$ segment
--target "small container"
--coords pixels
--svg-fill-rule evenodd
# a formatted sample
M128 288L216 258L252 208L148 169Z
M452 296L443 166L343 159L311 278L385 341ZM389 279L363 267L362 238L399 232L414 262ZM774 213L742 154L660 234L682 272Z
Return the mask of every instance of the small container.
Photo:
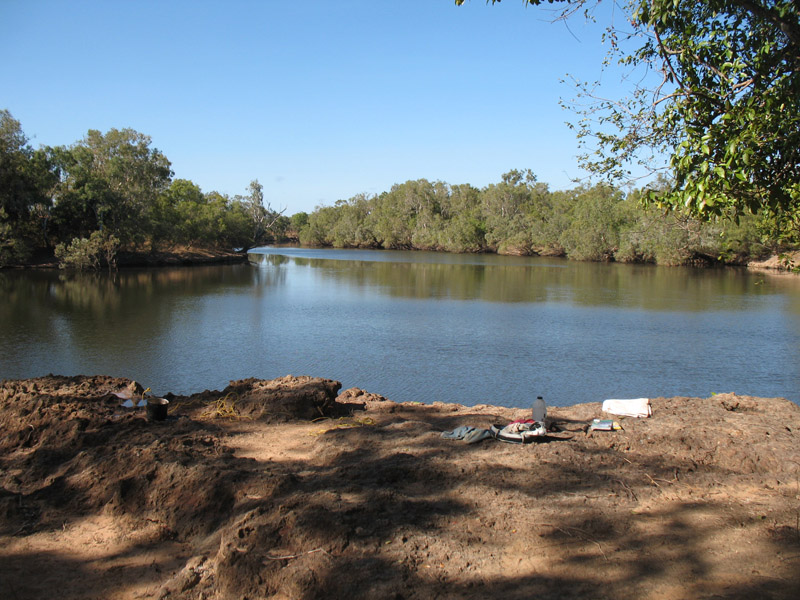
M544 423L546 418L547 412L547 408L544 400L542 396L538 396L533 403L532 408L532 419L537 422Z
M166 419L168 411L169 401L163 398L152 398L147 401L146 411L148 420L153 421L162 421Z

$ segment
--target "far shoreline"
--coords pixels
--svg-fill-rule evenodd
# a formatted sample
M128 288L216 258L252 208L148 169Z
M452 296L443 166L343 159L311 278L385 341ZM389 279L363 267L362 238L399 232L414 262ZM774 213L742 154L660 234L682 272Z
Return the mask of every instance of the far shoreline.
M251 248L239 250L224 250L217 248L181 248L158 251L123 251L118 253L114 270L134 268L188 267L247 263L249 253L260 246ZM681 267L713 269L722 268L737 268L760 273L791 276L800 274L800 250L781 255L774 254L763 260L754 260L741 264L732 264L713 263L674 265ZM40 251L24 263L2 266L0 270L22 270L61 269L53 253ZM272 247L291 247L315 249L360 249L358 248L336 248L325 246L305 246L297 244L268 244ZM653 266L665 266L654 263L621 263L625 264L649 264ZM515 254L493 252L499 256ZM383 248L360 248L379 251ZM567 261L575 260L567 257L559 257ZM101 267L97 272L108 270ZM419 251L410 248L409 252ZM434 251L448 254L448 252Z
M241 264L247 262L247 250L240 251L200 248L146 252L148 251L136 252L123 251L118 254L116 262L116 269L159 267L192 266L198 266L224 264ZM61 269L57 260L51 253L40 253L25 263L5 266L1 270L20 270ZM108 268L102 268L97 271L106 271Z

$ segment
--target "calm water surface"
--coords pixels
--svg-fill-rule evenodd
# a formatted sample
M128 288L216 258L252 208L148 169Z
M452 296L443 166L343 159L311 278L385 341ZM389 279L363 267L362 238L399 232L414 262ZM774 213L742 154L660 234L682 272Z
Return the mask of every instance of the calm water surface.
M554 406L624 397L689 395L705 397L720 392L786 397L800 402L800 278L750 273L740 270L709 270L569 262L555 259L396 252L268 248L251 255L252 264L120 272L115 275L72 275L47 271L0 271L0 378L22 378L49 374L106 374L133 378L158 393L186 393L223 388L233 379L305 374L340 380L344 388L358 387L401 401L484 403L526 407L537 394Z

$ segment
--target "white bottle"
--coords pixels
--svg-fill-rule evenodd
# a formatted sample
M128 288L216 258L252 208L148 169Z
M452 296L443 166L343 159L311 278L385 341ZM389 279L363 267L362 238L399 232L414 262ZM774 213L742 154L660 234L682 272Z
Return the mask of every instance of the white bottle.
M547 412L547 408L544 400L542 396L538 396L533 403L532 408L532 419L537 422L544 423L546 416Z

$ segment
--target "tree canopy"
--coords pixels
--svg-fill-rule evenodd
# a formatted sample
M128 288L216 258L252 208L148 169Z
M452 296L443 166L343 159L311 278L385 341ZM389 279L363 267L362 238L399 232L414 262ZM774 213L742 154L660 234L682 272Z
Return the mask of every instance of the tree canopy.
M632 164L652 169L654 153L668 156L669 187L647 197L665 207L683 209L706 218L720 215L736 217L747 212L761 212L775 217L776 227L795 237L800 236L800 5L793 0L632 0L623 6L627 16L624 28L609 26L606 37L610 44L610 57L620 64L645 72L626 98L604 99L591 85L580 85L579 101L569 103L582 117L575 126L586 153L582 158L588 170L617 178L629 175ZM595 4L596 0L546 0L565 5L563 16ZM523 4L540 5L545 0L523 0Z
M257 245L283 237L289 219L270 208L257 181L250 182L249 196L228 197L217 192L205 193L191 181L180 179L174 180L170 160L153 145L150 137L131 129L89 130L84 138L69 146L31 148L19 122L6 110L0 110L0 267L27 262L33 253L40 251L56 256L62 265L83 269L114 266L118 251L152 251L172 246L233 248Z
M21 259L28 255L39 230L37 226L38 217L50 202L49 193L57 178L47 153L43 150L35 150L30 146L19 122L6 110L0 110L0 266Z
M451 185L441 181L415 180L393 185L390 190L372 197L360 194L331 206L320 207L302 219L299 238L304 245L364 248L406 249L458 252L492 252L505 254L565 256L572 259L596 261L647 262L672 265L697 264L740 264L752 258L759 258L774 249L760 236L758 216L744 216L740 223L702 221L682 213L667 213L641 203L641 190L626 194L619 188L606 183L553 192L530 171L513 169L501 176L501 181L479 189L467 184Z
M105 134L91 129L83 139L69 148L58 148L53 151L61 174L61 184L56 188L54 215L56 222L66 229L76 230L84 236L97 229L115 235L124 243L142 241L148 211L158 197L169 185L172 175L169 161L161 152L151 146L151 138L131 129L112 129Z

